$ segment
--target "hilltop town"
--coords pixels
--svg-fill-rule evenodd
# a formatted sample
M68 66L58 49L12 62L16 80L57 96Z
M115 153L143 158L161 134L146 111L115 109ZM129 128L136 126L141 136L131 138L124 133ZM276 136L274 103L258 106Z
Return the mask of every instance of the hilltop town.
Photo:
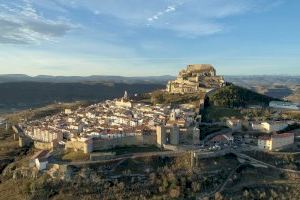
M153 195L162 198L181 198L200 199L213 197L219 199L231 197L233 184L238 187L255 171L262 176L270 171L274 173L272 180L284 176L286 181L291 182L300 177L298 159L300 127L299 122L299 105L267 97L227 83L222 76L217 75L215 68L209 64L193 64L180 71L176 79L168 82L165 89L150 93L142 97L125 90L123 97L83 106L62 109L55 113L30 119L26 118L14 123L8 119L1 119L0 124L11 139L10 144L17 145L22 156L3 167L3 181L8 185L16 181L28 178L34 182L44 177L49 178L42 184L51 184L57 191L59 197L65 197L61 189L65 187L65 183L74 183L78 181L88 192L78 191L78 195L103 199L125 198L148 199ZM48 198L47 194L41 194L36 190L30 190L28 196L40 195L44 198ZM252 190L248 189L237 194L237 199L243 197L245 191L256 197ZM255 183L260 183L259 176L251 177ZM127 188L126 183L131 183L136 189ZM104 188L99 194L95 191L99 187ZM139 186L144 186L145 192L138 190ZM111 185L115 193L111 192L107 184ZM63 181L59 187L57 180ZM183 100L179 104L176 98ZM294 157L286 159L286 155Z
M85 108L80 108L76 110L66 109L63 112L56 115L46 117L45 119L32 121L24 124L20 124L19 128L24 132L24 138L20 137L20 140L24 140L24 145L26 145L26 141L34 140L34 146L38 149L49 149L57 148L62 145L67 149L71 149L76 151L80 150L86 153L107 149L111 149L117 146L142 145L163 145L167 143L160 141L157 136L159 127L167 128L172 130L169 143L175 145L179 145L179 134L193 134L197 125L195 118L196 114L194 105L179 105L175 109L165 105L157 105L153 106L131 100L128 96L126 90L124 95L121 99L109 100L96 104L91 105ZM178 132L181 128L181 133Z

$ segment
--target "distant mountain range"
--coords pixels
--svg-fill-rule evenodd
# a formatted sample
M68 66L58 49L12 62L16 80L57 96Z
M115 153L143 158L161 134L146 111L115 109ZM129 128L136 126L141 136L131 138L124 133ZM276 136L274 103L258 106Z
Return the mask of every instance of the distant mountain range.
M224 76L226 81L231 82L235 84L243 86L256 85L300 85L300 75L298 76L277 75L243 75L239 76L237 75L233 76L227 75L229 76Z
M167 75L163 76L151 76L135 77L113 76L104 76L100 75L86 76L50 76L48 75L30 76L22 74L6 74L4 75L0 75L0 83L15 82L39 82L60 83L68 83L89 82L104 82L125 83L129 84L136 83L145 83L164 84L169 80L174 79L175 77Z
M151 83L160 84L165 83L169 80L175 79L175 76L168 75L158 76L144 76L136 77L114 76L97 75L87 76L54 76L46 75L30 76L23 74L0 74L0 83L11 82L27 82L25 81L34 82L40 82L63 83L88 82L103 82L126 83ZM254 85L261 84L259 85L282 84L300 84L300 76L268 75L235 75L233 76L229 75L224 76L226 81L234 83L238 85L244 86L249 86L249 84Z

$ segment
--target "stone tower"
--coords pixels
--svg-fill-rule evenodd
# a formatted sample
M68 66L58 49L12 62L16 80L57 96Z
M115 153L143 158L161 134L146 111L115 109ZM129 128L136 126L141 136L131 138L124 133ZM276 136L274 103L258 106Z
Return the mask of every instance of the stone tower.
M179 129L177 125L175 124L174 124L171 129L170 134L170 144L173 145L178 145L179 143Z
M125 90L123 98L125 100L129 99L128 98L128 94L126 90Z
M158 125L156 128L157 141L157 145L158 147L162 147L164 145L162 144L166 144L167 140L166 142L166 129L164 125Z
M176 112L174 111L172 111L170 115L170 121L175 121L176 119Z
M193 144L195 145L199 145L200 143L200 129L196 127L193 129Z

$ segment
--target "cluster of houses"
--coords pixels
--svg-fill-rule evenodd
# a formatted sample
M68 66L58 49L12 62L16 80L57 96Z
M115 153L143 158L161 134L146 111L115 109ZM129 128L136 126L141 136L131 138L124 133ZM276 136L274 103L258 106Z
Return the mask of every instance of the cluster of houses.
M278 150L289 146L293 144L294 144L294 133L278 133L283 131L290 125L292 125L296 123L293 121L268 121L266 122L255 122L247 123L248 127L251 131L255 131L263 133L265 133L265 135L258 137L257 141L258 147L259 149L272 151L274 150ZM242 120L236 119L229 119L226 121L226 125L232 129L234 131L240 131L245 124L243 124Z
M124 95L121 99L109 100L82 108L78 108L77 110L65 109L64 112L44 118L41 120L31 121L20 125L26 136L30 137L34 142L35 147L39 149L52 149L58 146L66 145L70 148L80 147L84 151L89 152L94 149L90 145L97 146L94 141L107 141L107 144L114 139L121 139L117 142L124 140L129 137L135 137L146 135L152 135L156 136L157 126L162 125L167 127L171 127L175 124L181 129L194 126L196 114L194 105L181 105L176 108L172 108L168 106L159 105L153 106L138 102L134 102L128 98L127 91ZM73 145L76 143L83 143L83 145ZM114 146L119 144L114 141ZM147 140L147 137L143 137L143 140ZM147 143L147 141L142 142Z

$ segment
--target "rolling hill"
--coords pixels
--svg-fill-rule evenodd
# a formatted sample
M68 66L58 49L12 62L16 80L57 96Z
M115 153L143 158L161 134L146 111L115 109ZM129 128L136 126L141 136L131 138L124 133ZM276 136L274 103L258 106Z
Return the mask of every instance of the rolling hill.
M209 96L209 101L211 105L217 106L233 108L236 107L245 107L249 105L257 105L266 106L268 105L270 101L275 100L275 98L267 96L245 88L232 84L228 84L228 85L224 87L217 90L211 94Z
M130 95L137 93L144 93L166 87L162 84L157 84L135 83L131 84L119 83L62 83L36 82L9 82L7 83L0 83L0 112L10 111L12 109L24 109L32 107L43 106L50 103L57 102L70 102L79 100L98 101L119 97L123 95L126 89Z

